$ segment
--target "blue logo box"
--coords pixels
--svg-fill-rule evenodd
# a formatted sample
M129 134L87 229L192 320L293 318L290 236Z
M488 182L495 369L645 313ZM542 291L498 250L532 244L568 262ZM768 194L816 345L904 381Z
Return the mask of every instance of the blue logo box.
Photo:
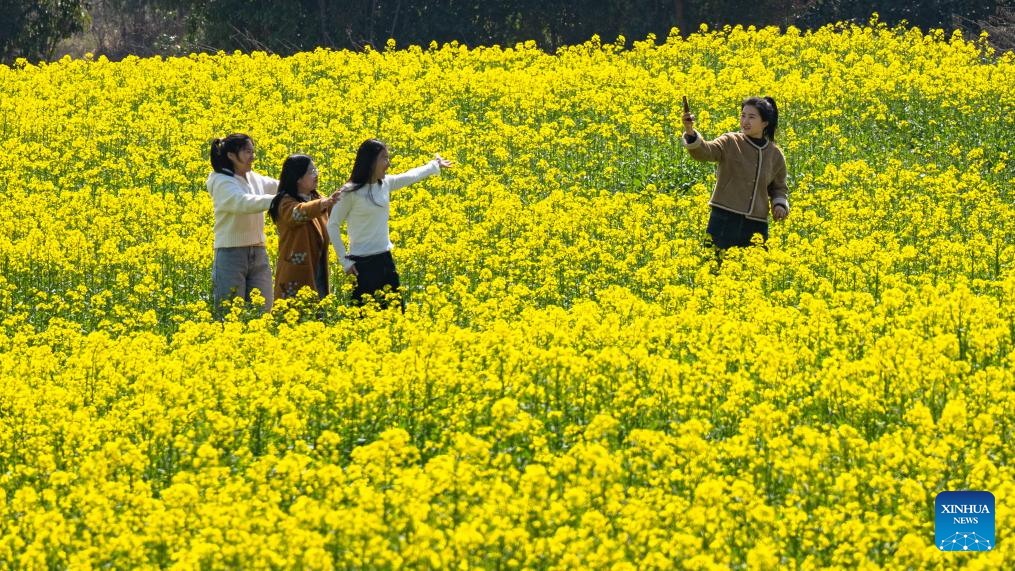
M935 543L940 551L991 551L995 545L995 497L991 492L979 491L945 491L938 494L935 500Z

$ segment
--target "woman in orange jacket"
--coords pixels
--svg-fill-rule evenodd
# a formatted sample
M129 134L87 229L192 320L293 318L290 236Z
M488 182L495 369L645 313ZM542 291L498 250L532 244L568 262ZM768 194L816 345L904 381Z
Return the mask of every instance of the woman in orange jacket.
M329 241L326 226L330 210L339 199L339 191L324 199L318 192L318 170L308 155L295 154L290 156L284 161L278 185L278 191L268 211L277 228L279 237L279 251L276 263L274 294L275 299L295 297L302 287L311 287L322 300L329 292L328 249Z

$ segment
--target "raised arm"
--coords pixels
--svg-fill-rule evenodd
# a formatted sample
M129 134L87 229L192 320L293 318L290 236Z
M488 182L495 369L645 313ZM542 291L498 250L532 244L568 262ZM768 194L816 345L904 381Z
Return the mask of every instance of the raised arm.
M721 162L724 157L724 138L720 137L712 141L707 141L695 130L692 135L685 134L682 138L685 147L691 157L698 161L717 162Z
M682 119L684 128L684 133L682 137L683 144L688 151L691 157L698 161L721 162L723 158L723 153L722 136L714 141L705 141L702 136L698 133L694 127L694 116L689 110L685 96L684 103L684 111Z
M255 176L260 180L262 189L264 190L265 194L272 195L278 194L277 193L279 185L279 180L251 171L247 176Z
M209 191L216 211L232 213L247 214L268 211L274 195L258 195L247 193L237 180L232 177L224 175L211 177L208 182Z
M435 159L423 165L397 175L388 175L384 180L390 184L390 190L393 191L408 186L426 178L436 175L440 173L440 168Z
M391 191L407 186L431 176L440 174L442 168L451 168L452 162L442 158L437 154L434 159L424 165L415 168L400 174L387 176L385 180L390 186Z
M287 223L295 226L299 226L307 223L314 219L327 214L336 202L332 197L322 198L301 203L293 199L287 197L280 205L278 214L279 220L283 220Z

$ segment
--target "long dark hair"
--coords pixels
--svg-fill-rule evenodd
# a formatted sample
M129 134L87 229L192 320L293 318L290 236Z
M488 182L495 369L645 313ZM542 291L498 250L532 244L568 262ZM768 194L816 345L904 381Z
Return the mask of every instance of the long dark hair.
M303 198L299 196L298 187L298 180L306 175L312 162L311 157L301 154L293 154L286 158L283 164L279 180L278 190L270 205L268 212L272 220L277 222L278 209L281 202L287 195L300 202L304 202ZM315 190L311 195L311 199L319 198L319 194Z
M754 97L747 99L742 103L741 110L746 106L753 106L758 110L762 120L769 124L764 130L764 136L774 142L775 140L775 135L778 125L778 108L774 99L766 96L765 98Z
M212 141L210 149L210 159L213 170L218 173L226 174L231 176L235 174L233 170L233 164L227 153L231 152L238 155L241 150L248 142L253 146L253 141L250 136L242 133L233 133L224 138L217 138Z
M348 182L353 184L353 187L347 190L347 192L355 192L368 185L378 181L371 180L373 174L373 170L378 157L382 151L386 149L386 145L379 140L371 138L364 141L360 146L356 155L352 171ZM371 192L368 197L375 205L380 206L374 199Z

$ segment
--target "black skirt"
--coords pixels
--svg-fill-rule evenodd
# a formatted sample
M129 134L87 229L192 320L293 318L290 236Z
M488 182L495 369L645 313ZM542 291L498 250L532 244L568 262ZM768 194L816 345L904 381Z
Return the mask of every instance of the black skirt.
M764 243L769 238L768 223L749 219L742 215L713 206L706 231L711 237L713 244L720 249L725 249L731 247L746 247L751 245L751 240L755 234L761 234Z
M388 288L393 292L400 293L400 278L398 274L390 251L368 256L348 256L348 259L353 260L357 273L356 279L357 285L352 295L354 303L359 304L364 303L367 296L373 296ZM379 304L383 307L389 306L385 300L380 299ZM404 300L400 301L404 311Z

